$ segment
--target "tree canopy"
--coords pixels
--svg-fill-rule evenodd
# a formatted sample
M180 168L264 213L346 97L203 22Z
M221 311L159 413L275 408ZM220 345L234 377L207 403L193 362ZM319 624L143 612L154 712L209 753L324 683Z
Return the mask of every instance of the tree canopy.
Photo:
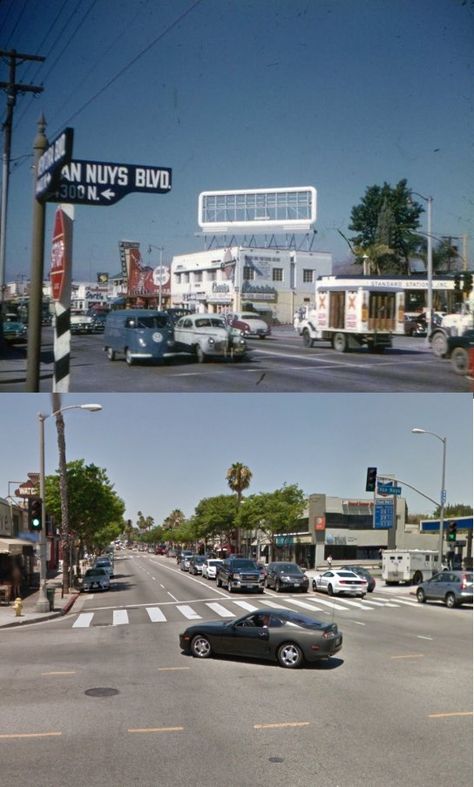
M263 493L250 496L243 501L240 511L239 518L241 527L251 530L258 529L266 533L272 538L279 533L291 532L299 518L303 515L307 497L297 484L285 485L271 493Z

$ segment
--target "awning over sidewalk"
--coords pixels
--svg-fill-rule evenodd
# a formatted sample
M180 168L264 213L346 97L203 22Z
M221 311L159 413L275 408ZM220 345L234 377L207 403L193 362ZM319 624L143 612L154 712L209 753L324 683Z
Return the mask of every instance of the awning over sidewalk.
M0 537L0 554L21 555L23 552L23 547L27 546L32 547L33 543L29 541L21 539L12 538Z

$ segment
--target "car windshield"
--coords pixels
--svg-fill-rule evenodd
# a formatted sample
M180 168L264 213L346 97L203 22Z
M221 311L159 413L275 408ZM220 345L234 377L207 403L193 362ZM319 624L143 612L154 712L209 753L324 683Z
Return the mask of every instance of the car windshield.
M97 576L102 576L106 575L106 572L104 568L96 568L92 569L88 569L86 572L85 577L86 578Z
M146 316L138 318L137 323L137 327L139 328L162 329L168 325L168 317L165 315L157 315L153 316Z
M252 313L242 313L241 318L244 319L260 319L259 316L259 315Z
M280 571L291 573L303 573L300 568L296 565L291 563L282 563L276 565L276 569Z
M337 575L341 577L353 578L355 575L356 577L355 572L351 571L336 571Z
M237 559L232 561L232 566L238 568L250 569L254 569L258 568L255 562L251 560L245 559Z
M195 320L195 326L199 328L202 327L209 327L226 328L226 325L223 319L217 318L200 318Z

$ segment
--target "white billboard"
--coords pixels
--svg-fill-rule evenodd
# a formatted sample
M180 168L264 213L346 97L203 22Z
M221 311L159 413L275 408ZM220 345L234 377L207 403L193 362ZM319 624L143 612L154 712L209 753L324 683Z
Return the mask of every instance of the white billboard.
M199 194L198 223L202 230L215 233L256 232L267 232L276 233L281 232L308 231L316 220L316 209L317 193L315 187L289 187L285 188L256 189L225 191L206 191Z

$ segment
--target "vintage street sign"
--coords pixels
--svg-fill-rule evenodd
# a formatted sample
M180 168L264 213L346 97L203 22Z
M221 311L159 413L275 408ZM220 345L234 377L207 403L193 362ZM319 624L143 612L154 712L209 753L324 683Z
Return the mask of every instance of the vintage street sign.
M48 201L50 192L56 191L58 184L60 173L63 166L71 161L73 145L73 138L74 132L73 128L66 128L49 146L39 160L37 165L36 198L40 201Z
M162 286L168 283L170 279L170 272L169 267L163 266L157 266L153 271L153 281L156 286Z
M47 195L48 201L75 204L99 206L108 206L114 204L130 193L134 192L167 194L171 189L172 170L168 168L106 162L74 160L62 168L57 189L54 194Z

